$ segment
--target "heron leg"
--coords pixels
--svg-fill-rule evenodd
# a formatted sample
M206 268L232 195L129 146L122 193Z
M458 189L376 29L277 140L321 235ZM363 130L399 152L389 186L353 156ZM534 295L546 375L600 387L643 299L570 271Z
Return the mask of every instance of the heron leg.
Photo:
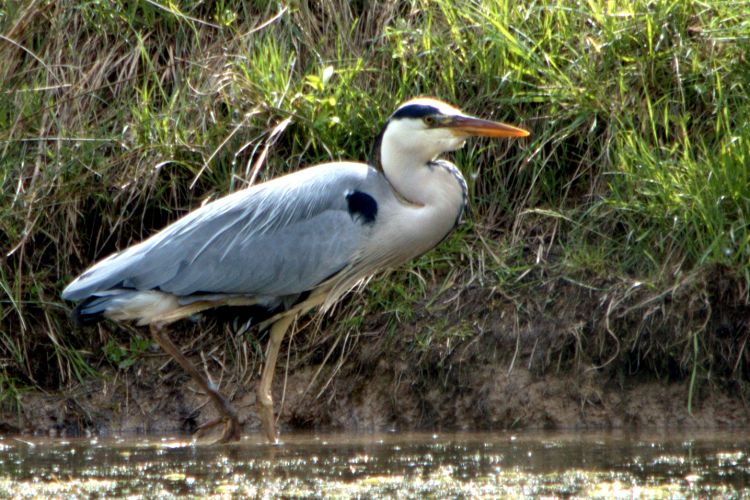
M209 397L222 417L209 422L198 428L198 433L222 423L225 425L223 433L216 443L222 443L239 440L241 436L241 427L236 410L231 404L218 390L182 353L169 337L164 326L157 323L150 326L152 337L191 377Z
M277 358L284 335L295 316L291 314L280 318L270 326L270 337L268 346L267 355L261 378L257 391L257 407L264 432L268 440L273 443L277 443L278 440L275 429L275 423L273 407L272 384Z

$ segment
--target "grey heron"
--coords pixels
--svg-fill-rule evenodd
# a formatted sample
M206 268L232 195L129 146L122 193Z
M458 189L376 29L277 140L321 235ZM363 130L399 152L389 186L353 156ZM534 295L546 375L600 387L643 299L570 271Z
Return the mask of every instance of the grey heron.
M416 98L401 104L386 122L375 141L369 163L333 162L310 167L232 193L194 210L147 239L93 265L65 288L61 297L78 303L72 314L81 324L92 323L104 318L119 321L134 320L139 325L149 325L154 340L181 365L210 398L221 416L200 428L225 425L219 442L240 439L241 425L234 407L173 343L165 330L166 325L209 309L225 306L253 306L265 314L259 328L270 328L267 355L257 390L257 409L265 435L272 442L277 442L271 388L278 352L286 331L296 317L318 307L324 311L362 280L383 269L394 267L427 252L448 236L459 223L467 203L467 184L458 168L437 156L460 148L468 136L523 137L530 134L524 129L467 115L449 104L430 98Z

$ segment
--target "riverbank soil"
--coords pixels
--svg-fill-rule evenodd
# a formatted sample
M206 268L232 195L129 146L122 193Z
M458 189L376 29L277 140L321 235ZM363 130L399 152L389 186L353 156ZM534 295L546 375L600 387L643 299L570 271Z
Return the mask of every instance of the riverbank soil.
M711 307L711 321L705 321L706 310L688 315L680 298L704 281L676 288L670 297L649 297L647 293L633 292L614 306L599 303L601 296L584 287L560 280L537 285L524 303L493 288L473 286L447 290L415 304L410 319L398 322L392 313L376 312L361 319L359 330L339 335L328 333L336 319L351 320L346 309L337 315L306 322L284 346L274 380L274 394L281 432L297 429L342 429L350 431L416 430L689 428L732 428L749 426L748 407L742 387L729 381L717 361L714 376L692 375L689 361L681 367L677 339L670 353L646 352L668 344L665 340L675 322L673 316L681 316L681 329L702 326L705 336L736 346L735 355L742 355L740 334L748 337L744 309L713 301L720 289L709 286L704 298ZM0 416L0 432L61 435L189 432L215 416L215 411L185 373L162 352L150 345L126 370L102 366L99 377L59 392L22 391L16 408L6 403ZM238 337L233 326L207 321L179 326L172 334L198 364L203 364L238 408L247 433L260 430L254 404L266 337ZM607 329L632 328L634 341L630 346L615 342ZM103 323L93 338L127 338L115 325ZM726 360L746 369L746 359Z

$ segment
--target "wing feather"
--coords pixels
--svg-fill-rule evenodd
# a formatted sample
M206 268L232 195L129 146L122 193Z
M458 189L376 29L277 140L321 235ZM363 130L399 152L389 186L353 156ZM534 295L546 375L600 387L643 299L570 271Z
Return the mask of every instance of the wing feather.
M193 211L148 239L94 265L69 285L62 294L65 299L80 300L113 288L126 288L138 290L157 290L183 296L199 293L230 293L263 296L291 295L309 290L351 263L369 232L369 228L351 216L347 209L346 194L372 182L377 173L365 164L349 163L332 163L305 169L229 195Z

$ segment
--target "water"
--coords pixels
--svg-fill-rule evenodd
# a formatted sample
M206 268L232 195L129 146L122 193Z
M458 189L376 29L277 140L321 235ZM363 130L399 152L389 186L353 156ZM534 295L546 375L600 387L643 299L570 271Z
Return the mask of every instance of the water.
M105 439L0 439L0 497L97 496L151 496L358 497L454 497L541 496L619 497L750 496L750 432L641 434L607 433L500 433L380 434L286 434L282 446L269 446L257 436L248 436L238 443L224 446L195 445L186 437L155 438L129 437Z

